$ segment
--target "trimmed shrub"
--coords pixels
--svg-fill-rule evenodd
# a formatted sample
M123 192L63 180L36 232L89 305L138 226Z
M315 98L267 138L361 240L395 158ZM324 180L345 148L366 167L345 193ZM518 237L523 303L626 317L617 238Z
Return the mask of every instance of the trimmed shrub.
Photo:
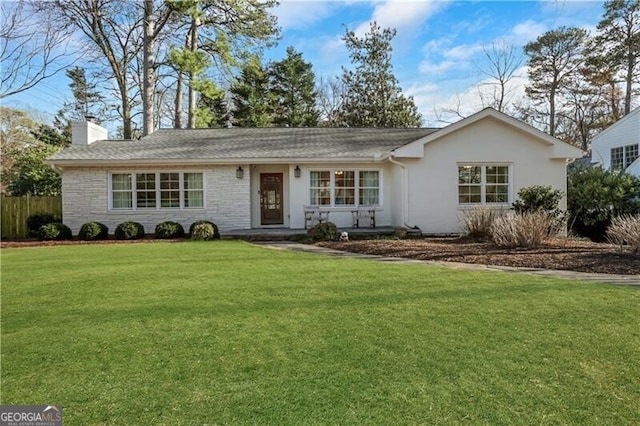
M553 227L553 218L546 212L539 211L520 214L512 214L503 216L496 218L491 228L492 240L497 246L504 247L517 247L534 248L538 247L548 238Z
M513 203L513 208L516 213L526 213L540 211L546 212L552 214L560 214L558 207L560 201L563 195L562 191L554 189L552 186L547 186L536 185L524 188L523 188L517 193L520 199Z
M166 221L159 224L155 227L155 232L154 237L157 239L165 239L180 238L184 238L185 234L184 229L182 225L176 222L172 221Z
M145 231L143 225L137 222L131 221L125 221L117 226L114 235L117 240L129 240L140 239L145 236Z
M220 239L220 234L217 225L210 221L204 220L199 220L197 221L192 223L189 229L189 234L193 236L196 227L201 224L207 224L212 226L213 228L213 237L211 238L206 238L209 239Z
M29 216L26 221L28 231L27 236L32 237L37 237L40 228L44 225L52 223L61 223L62 221L61 217L50 213L37 213Z
M43 225L39 228L37 235L39 240L43 241L58 240L65 240L72 239L72 233L71 229L67 226L61 223L51 223Z
M475 207L465 212L465 213L461 221L461 226L464 234L472 238L483 239L487 239L491 238L491 228L497 216L498 216L495 209L484 207Z
M324 222L314 226L307 231L307 235L315 241L335 241L338 237L338 231L337 227L334 223L330 222Z
M108 235L108 227L102 223L93 221L95 222L88 222L82 225L79 232L78 237L79 239L87 241L100 240L107 239Z
M612 222L606 232L607 238L611 243L617 245L622 252L624 246L628 246L633 253L640 253L640 215L630 216L632 215L624 215L612 219Z
M216 239L216 230L215 225L210 222L204 221L200 222L191 227L192 229L190 235L191 240L204 241L219 239L219 235Z
M640 178L621 171L611 171L596 167L585 168L580 167L572 169L568 174L567 203L569 215L569 222L571 230L578 234L589 238L595 241L604 241L606 237L606 231L614 218L619 216L640 214Z
M559 210L559 203L563 196L563 192L550 186L533 185L522 189L517 193L520 199L513 203L513 208L515 212L519 214L537 212L543 212L548 214L551 221L549 233L554 235L566 231L566 212Z

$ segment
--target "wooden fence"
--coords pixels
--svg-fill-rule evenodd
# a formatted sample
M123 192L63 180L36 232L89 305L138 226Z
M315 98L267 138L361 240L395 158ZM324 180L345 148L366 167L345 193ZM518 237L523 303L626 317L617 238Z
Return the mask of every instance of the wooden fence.
M60 196L48 197L34 197L30 196L20 197L16 197L0 196L0 231L2 239L9 238L24 238L27 234L26 220L31 214L40 213L50 213L62 216L62 200Z

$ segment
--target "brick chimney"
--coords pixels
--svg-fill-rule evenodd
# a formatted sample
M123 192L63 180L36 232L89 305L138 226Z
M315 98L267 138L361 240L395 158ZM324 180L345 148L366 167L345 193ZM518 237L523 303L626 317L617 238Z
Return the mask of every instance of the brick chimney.
M108 138L108 130L93 122L93 117L87 116L87 121L80 122L78 121L71 122L72 128L72 145L88 145L99 140L104 140Z

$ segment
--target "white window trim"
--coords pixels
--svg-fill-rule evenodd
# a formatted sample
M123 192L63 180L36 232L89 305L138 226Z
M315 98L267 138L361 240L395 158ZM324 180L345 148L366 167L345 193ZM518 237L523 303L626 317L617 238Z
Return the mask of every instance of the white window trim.
M186 210L190 211L197 210L204 210L206 205L206 175L204 171L200 170L128 170L116 171L108 171L108 184L107 188L108 196L108 211L119 212L126 212L137 211L141 212L158 211L175 211ZM112 179L113 175L118 175L122 174L132 174L132 208L113 208L113 183ZM180 207L161 207L161 199L160 178L160 173L179 173L179 179ZM137 207L136 174L155 174L156 207ZM184 192L185 194L184 181L184 173L197 173L202 174L202 183L203 203L202 207L185 207ZM122 193L127 191L118 191Z
M613 150L618 149L622 151L622 155L620 169L625 170L636 160L628 161L630 148L636 147L640 155L640 144L636 143L630 143L632 144L623 145L619 146L611 147L609 152L610 158L609 157L610 165L610 170L614 170L613 159ZM635 159L640 158L639 156Z
M461 162L456 164L456 204L461 208L470 208L478 206L496 207L497 208L510 207L513 202L513 163L502 163L498 162L494 163L490 162L484 163ZM481 167L481 183L479 184L481 189L481 202L477 203L459 203L459 167L468 166ZM501 203L486 203L486 167L492 167L490 166L503 167L508 167L508 188L507 193L508 197L507 202Z
M360 188L359 181L361 172L373 171L378 172L378 204L373 205L374 209L383 209L383 183L384 181L383 170L378 168L356 168L348 167L318 168L309 168L307 175L306 204L311 204L311 172L329 172L330 176L330 199L331 203L327 205L320 205L318 206L325 209L350 211L360 206L359 201L359 195ZM335 171L355 171L355 189L354 196L355 204L349 205L335 204Z

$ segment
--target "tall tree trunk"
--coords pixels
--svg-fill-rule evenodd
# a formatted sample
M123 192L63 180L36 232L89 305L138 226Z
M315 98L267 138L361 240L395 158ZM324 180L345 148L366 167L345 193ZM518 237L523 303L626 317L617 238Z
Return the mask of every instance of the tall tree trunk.
M123 139L132 139L132 110L131 99L128 94L126 71L122 70L116 70L114 66L114 72L121 97L121 116L123 121L122 136Z
M196 102L196 92L194 86L195 73L192 69L189 72L189 85L188 96L189 100L188 121L187 127L191 129L195 128ZM199 18L195 17L192 20L189 39L189 47L193 53L197 52L198 47L197 38L197 31L199 23Z
M631 104L633 89L633 74L634 68L636 64L636 58L634 54L631 46L629 46L627 62L626 84L625 103L624 110L624 115L627 115L631 110Z
M133 135L132 130L132 123L131 104L128 98L123 96L122 101L122 109L123 129L123 133L122 135L123 139L132 139Z
M175 106L174 129L181 129L183 125L182 121L183 107L183 72L178 71L176 92L175 93Z
M147 135L153 132L154 128L154 105L155 75L155 66L154 41L155 22L153 14L153 0L144 0L144 41L143 52L144 56L143 73L143 136Z
M549 103L550 101L549 120L549 133L551 136L555 136L555 89L552 88L550 92Z

